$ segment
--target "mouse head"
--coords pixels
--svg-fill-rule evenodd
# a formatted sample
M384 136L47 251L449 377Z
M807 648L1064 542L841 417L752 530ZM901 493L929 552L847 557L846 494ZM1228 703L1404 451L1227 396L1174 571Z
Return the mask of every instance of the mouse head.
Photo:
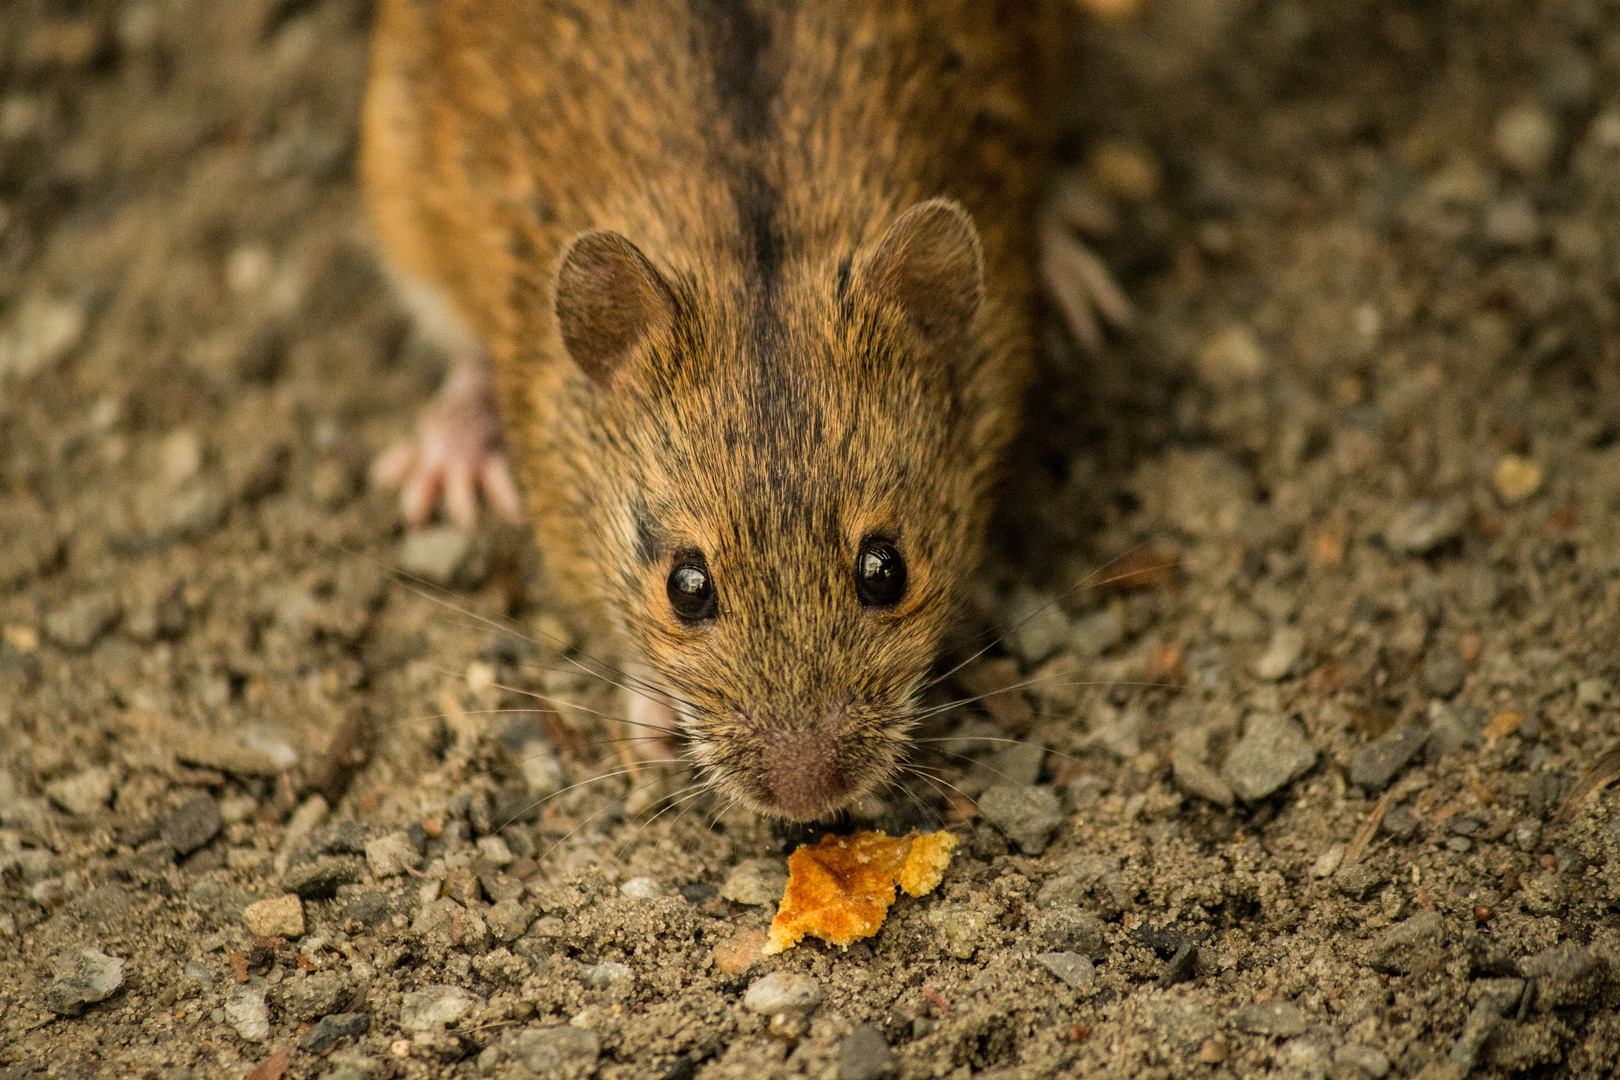
M984 272L977 232L958 205L936 199L908 209L876 241L820 266L808 258L770 283L661 270L620 234L594 231L577 238L562 259L555 310L565 348L589 379L600 483L587 516L599 594L672 699L693 759L721 791L772 815L806 822L826 816L888 779L903 759L916 703L965 577L975 571L994 472L982 448L986 419L967 392L984 349L976 328Z

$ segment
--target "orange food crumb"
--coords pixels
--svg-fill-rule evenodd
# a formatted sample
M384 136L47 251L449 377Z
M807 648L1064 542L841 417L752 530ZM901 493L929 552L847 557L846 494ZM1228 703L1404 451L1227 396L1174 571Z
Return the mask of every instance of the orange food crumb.
M789 882L773 923L763 952L769 956L794 947L806 934L843 947L876 934L896 897L896 883L909 895L920 896L932 891L940 882L958 842L952 833L944 832L893 838L874 831L845 837L825 835L818 844L801 847L788 858Z

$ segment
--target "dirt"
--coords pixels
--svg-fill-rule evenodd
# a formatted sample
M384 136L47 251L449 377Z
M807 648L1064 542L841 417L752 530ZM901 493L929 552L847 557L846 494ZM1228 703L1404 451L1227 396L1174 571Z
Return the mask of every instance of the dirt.
M1605 756L1620 734L1620 8L1607 2L1325 3L1163 0L1129 21L1084 23L1070 143L1086 233L1138 307L1135 327L1087 357L1056 333L991 563L951 661L992 644L936 693L984 698L943 712L918 743L922 774L860 808L887 828L951 826L964 843L936 893L902 899L870 942L758 956L792 834L691 793L687 776L625 767L615 697L553 606L520 531L407 538L389 496L366 489L365 463L409 426L443 370L389 298L362 228L352 169L368 10L360 0L12 0L0 26L0 1076L279 1077L1286 1076L1604 1076L1620 1065L1620 764ZM409 563L449 586L420 585L394 572L410 539Z

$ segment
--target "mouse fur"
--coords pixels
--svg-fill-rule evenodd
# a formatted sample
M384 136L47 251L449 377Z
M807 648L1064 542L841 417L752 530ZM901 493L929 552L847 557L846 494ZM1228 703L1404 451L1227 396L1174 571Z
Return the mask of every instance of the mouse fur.
M462 339L475 339L487 354L505 440L554 596L672 701L689 756L721 792L776 817L815 821L892 778L906 755L917 695L973 574L1031 370L1036 206L1046 180L1063 59L1061 10L1028 0L887 0L624 2L381 0L363 128L360 178L370 216L395 275ZM906 560L907 591L891 609L862 608L852 572L863 539L887 539ZM700 555L718 591L715 616L694 625L675 614L666 590L672 566Z

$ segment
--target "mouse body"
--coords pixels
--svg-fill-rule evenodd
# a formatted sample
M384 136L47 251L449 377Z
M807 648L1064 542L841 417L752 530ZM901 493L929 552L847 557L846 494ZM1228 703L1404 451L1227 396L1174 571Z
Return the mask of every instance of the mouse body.
M509 461L554 595L644 688L640 713L674 726L689 758L720 791L774 817L816 821L892 778L905 758L917 700L980 552L1032 367L1038 205L1047 177L1064 61L1061 10L1030 0L692 0L682 4L609 0L380 0L359 165L367 210L404 298L456 359L444 409L462 409L460 438L474 460L443 492L453 511L480 481L496 509L519 510L500 453ZM479 417L481 397L493 397L500 426Z

